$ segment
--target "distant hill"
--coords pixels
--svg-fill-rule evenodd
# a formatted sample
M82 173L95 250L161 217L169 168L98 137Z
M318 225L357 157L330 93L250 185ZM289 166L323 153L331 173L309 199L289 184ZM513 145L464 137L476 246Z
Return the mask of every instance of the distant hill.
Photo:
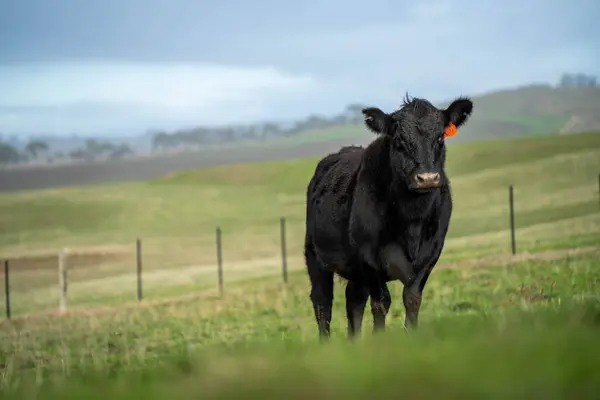
M478 140L523 137L538 135L579 133L584 132L600 132L600 87L555 87L548 85L532 85L528 86L502 90L479 95L471 95L475 108L471 118L456 137L452 139L453 143ZM366 144L373 139L373 134L367 131L362 122L347 124L303 132L282 138L271 139L259 144L261 146L271 143L294 145L313 142L336 141L345 140L357 144ZM446 107L452 99L434 104L439 107Z
M563 134L590 131L600 131L600 87L559 88L548 86L538 85L500 91L473 97L475 107L472 118L455 139L465 141L489 138L511 137L555 133Z
M117 145L127 145L134 151L130 156L154 157L158 156L185 157L182 153L201 151L221 154L235 149L260 154L270 148L292 148L327 142L332 146L340 144L367 144L375 137L363 126L360 108L373 105L350 104L337 115L325 116L312 115L286 125L273 122L244 126L206 127L199 126L174 132L150 132L140 135L125 135L117 139L99 136L95 138ZM600 86L583 85L572 87L543 85L539 84L491 92L478 95L470 94L474 102L475 109L470 120L451 142L456 143L478 140L532 136L543 134L565 134L594 131L600 133ZM86 160L72 159L71 155L82 149L88 138L74 136L66 137L52 137L45 135L36 135L46 141L54 155L53 164L82 163ZM21 152L25 147L29 138L8 137L3 140ZM439 107L446 107L452 99L435 104ZM419 96L418 92L410 95Z
M509 137L529 136L543 134L561 134L600 131L600 87L581 87L573 88L553 87L549 85L533 85L529 86L492 92L486 94L471 96L475 107L471 118L452 142L461 142L485 139ZM357 139L362 143L371 138L371 134L362 127L362 123L327 129L320 132L301 133L297 139L304 137L303 143L310 137L320 141L329 137L340 138L344 137ZM439 107L446 107L450 101L435 103Z

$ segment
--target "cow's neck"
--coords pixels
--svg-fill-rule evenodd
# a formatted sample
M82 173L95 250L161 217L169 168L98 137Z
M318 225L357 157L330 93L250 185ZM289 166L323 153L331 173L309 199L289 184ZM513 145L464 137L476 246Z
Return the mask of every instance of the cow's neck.
M434 206L440 194L440 189L427 193L417 193L410 191L404 183L390 184L389 194L390 202L395 213L403 222L410 223L417 223L422 221L434 211Z
M436 212L435 205L437 199L440 195L439 190L430 193L416 194L405 188L400 192L390 192L392 199L393 197L391 212L393 213L397 224L400 228L399 234L404 245L407 257L412 261L418 260L420 247L427 229L426 226L431 217Z

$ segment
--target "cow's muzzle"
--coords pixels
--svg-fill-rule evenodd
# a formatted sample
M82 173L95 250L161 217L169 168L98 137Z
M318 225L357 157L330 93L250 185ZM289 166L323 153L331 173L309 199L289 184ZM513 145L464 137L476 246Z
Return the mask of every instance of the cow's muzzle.
M412 189L421 190L425 190L439 188L441 185L441 177L439 173L424 172L418 173L413 176Z

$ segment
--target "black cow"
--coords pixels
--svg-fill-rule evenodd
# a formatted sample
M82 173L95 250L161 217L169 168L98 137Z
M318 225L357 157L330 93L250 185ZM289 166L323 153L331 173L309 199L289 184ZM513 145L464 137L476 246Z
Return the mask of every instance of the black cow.
M345 292L349 339L360 333L366 300L370 296L375 332L385 329L385 318L392 302L386 282L399 279L404 285L403 298L406 311L405 328L417 326L423 288L442 251L452 210L452 203L449 182L444 170L446 153L445 132L455 129L465 123L473 108L473 102L467 97L458 98L445 109L437 109L428 100L407 97L399 110L388 115L378 108L366 108L362 110L366 126L380 136L365 148L349 146L325 157L319 162L307 189L305 259L312 287L310 295L321 339L329 338L333 293L334 272L348 281Z

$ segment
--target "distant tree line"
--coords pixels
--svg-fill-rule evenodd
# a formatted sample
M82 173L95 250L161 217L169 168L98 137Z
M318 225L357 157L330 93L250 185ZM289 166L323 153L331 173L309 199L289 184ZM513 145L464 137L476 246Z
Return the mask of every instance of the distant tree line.
M0 164L12 164L26 162L41 157L49 151L49 146L45 141L39 140L32 140L28 142L24 148L20 150L15 146L7 142L0 140Z
M95 139L89 139L85 141L84 146L76 149L68 153L70 159L84 161L92 161L100 159L119 159L128 155L133 154L133 151L125 144L116 145L106 141L99 141Z
M72 151L66 154L62 152L52 153L49 144L43 140L36 139L29 141L22 150L10 143L0 138L0 165L28 163L37 161L40 162L51 163L56 160L67 159L75 161L90 161L102 159L119 159L134 153L127 145L123 144L116 145L106 141L99 141L95 139L88 139L83 146Z
M287 137L301 133L358 123L362 119L361 110L364 106L360 104L349 104L343 112L328 118L320 115L311 115L304 119L287 124L272 122L241 126L209 127L198 127L190 129L183 129L172 132L159 131L152 134L152 151L157 152L181 149L200 148L210 145L215 145L231 143L242 140L262 140L275 137Z
M565 73L560 77L559 87L572 87L576 88L587 87L597 87L597 76L588 75L581 73Z
M350 104L340 113L331 117L316 115L311 115L306 118L286 124L282 123L271 122L249 125L213 127L199 127L168 132L160 131L151 134L151 148L153 152L158 152L187 149L199 149L214 145L219 145L237 142L243 140L263 140L276 137L287 137L301 133L358 123L362 120L361 111L364 106L360 104ZM8 141L3 140L0 134L0 165L36 162L52 163L59 160L68 160L86 162L105 159L117 159L134 154L130 147L124 144L116 145L108 141L102 141L95 139L87 139L83 145L67 153L60 151L52 152L48 143L42 140L31 140L21 149Z
M199 127L168 132L155 132L152 136L152 151L156 152L181 149L200 148L216 144L224 144L240 140L264 140L270 137L283 137L311 131L316 131L339 126L359 123L362 119L361 110L364 106L360 104L349 104L342 113L333 116L329 118L323 116L313 115L288 125L271 122L246 126L210 127ZM560 78L558 87L597 87L597 77L580 73L564 73Z
M271 138L292 136L296 134L358 124L362 119L361 110L365 105L355 103L347 105L341 113L328 117L317 115L310 115L306 118L288 123L278 123L270 121L250 125L213 127L201 126L189 129L182 129L171 132L158 131L151 134L151 146L152 152L174 151L186 149L199 149L217 145L223 145L244 140L262 141ZM57 160L89 161L107 159L118 159L134 153L129 146L122 144L117 145L110 142L93 139L89 139L80 147L67 153L59 152L52 152L48 143L42 140L31 140L22 148L17 147L8 140L4 140L0 133L0 165L33 162L53 162ZM557 87L597 87L597 77L581 73L564 73L559 80Z

